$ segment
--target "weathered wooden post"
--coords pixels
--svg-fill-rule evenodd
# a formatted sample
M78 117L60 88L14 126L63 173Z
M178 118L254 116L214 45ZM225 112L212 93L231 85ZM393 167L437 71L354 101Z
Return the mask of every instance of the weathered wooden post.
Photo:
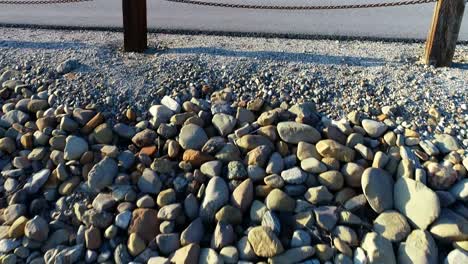
M124 51L129 52L144 52L147 47L147 19L146 0L122 0L123 19L124 35Z
M465 0L438 0L434 13L432 24L427 40L425 54L425 63L429 65L433 65L437 67L447 67L451 66L460 29L465 7Z

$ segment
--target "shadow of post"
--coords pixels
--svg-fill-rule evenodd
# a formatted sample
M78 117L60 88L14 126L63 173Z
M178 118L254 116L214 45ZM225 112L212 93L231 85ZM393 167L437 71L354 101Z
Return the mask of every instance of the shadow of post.
M76 41L78 42L39 42L27 41L5 40L0 40L0 48L5 48L28 49L40 49L51 50L74 49L79 49L89 47L89 45Z
M215 56L247 58L263 60L283 61L292 62L314 63L319 64L348 65L370 67L381 66L389 62L383 59L378 58L360 57L346 56L324 55L308 53L292 52L270 51L253 51L231 50L213 47L190 47L186 48L171 48L160 51L153 49L148 50L148 53L171 54L192 54L199 55L206 54Z

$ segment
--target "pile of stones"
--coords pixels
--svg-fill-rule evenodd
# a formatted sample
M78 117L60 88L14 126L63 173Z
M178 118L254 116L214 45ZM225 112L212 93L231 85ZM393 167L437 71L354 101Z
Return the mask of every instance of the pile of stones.
M54 105L46 89L31 87L16 79L8 79L1 84L0 151L0 263L260 263L450 263L468 263L468 154L452 135L438 134L431 140L422 140L417 132L398 125L391 113L371 117L359 112L351 112L346 119L334 121L318 113L314 103L306 102L289 106L285 103L273 109L259 97L240 106L230 92L214 91L208 99L193 98L189 101L179 102L167 96L149 109L151 120L144 120L128 109L116 124L113 117L90 106L82 109Z

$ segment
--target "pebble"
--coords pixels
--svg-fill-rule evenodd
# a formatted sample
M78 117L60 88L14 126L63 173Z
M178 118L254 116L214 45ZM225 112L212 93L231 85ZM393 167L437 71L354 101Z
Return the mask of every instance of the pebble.
M459 147L457 141L453 136L446 134L436 134L435 137L435 144L438 149L444 154L446 154L452 151L455 151L459 149Z
M204 221L208 222L212 222L217 211L224 205L228 202L229 198L229 191L227 186L225 182L222 178L218 177L212 177L209 181L205 191L205 195L202 202L200 206L200 215Z
M385 238L374 232L369 232L364 236L362 243L362 247L366 252L366 254L370 263L395 264L397 263L392 246L391 242Z
M190 124L186 125L181 128L178 141L182 148L185 149L191 149L200 150L203 146L208 140L208 138L204 130L200 127L194 124Z
M150 169L146 168L143 172L138 181L138 186L140 190L144 193L154 194L158 194L160 192L162 185L161 181L159 177L156 172L155 172Z
M274 210L284 212L291 212L294 210L296 202L295 200L279 189L273 189L268 195L265 200L266 207L271 210Z
M89 171L88 178L88 185L93 191L98 192L107 187L111 186L118 172L118 166L114 159L106 157L105 158L92 167L93 168Z
M30 194L34 194L38 192L40 188L44 185L49 178L51 171L48 169L44 169L34 174L30 177L26 183L23 188L24 189Z
M298 167L293 167L293 168L286 170L284 170L281 174L282 179L287 183L294 184L300 184L304 183L307 178L307 174Z
M4 206L1 213L0 248L5 250L0 262L55 263L73 262L124 263L190 263L194 260L203 263L238 263L260 262L281 263L382 263L409 262L436 263L457 249L466 249L467 232L466 187L466 152L463 148L463 122L447 126L439 111L431 110L429 116L437 119L436 136L422 132L423 120L408 121L398 115L412 110L398 111L408 103L388 104L391 108L379 109L372 105L345 107L363 109L366 113L357 111L338 121L329 119L326 95L320 93L316 103L296 103L295 89L281 92L291 98L276 98L274 94L259 94L258 99L239 96L236 84L226 89L217 89L227 85L209 79L198 82L183 80L179 86L189 88L183 93L168 93L165 79L157 95L163 105L152 105L148 112L142 106L153 102L134 102L112 112L103 102L112 102L112 96L107 96L102 103L88 105L83 109L75 107L87 100L75 95L75 101L62 101L63 91L74 78L82 78L81 74L74 73L58 77L45 75L49 70L29 68L29 63L14 66L19 75L7 77L0 93L3 98L0 137L2 178L0 187L4 192ZM261 83L272 78L270 73L263 73L261 77L238 87L262 89ZM299 86L305 91L317 91L306 81ZM426 127L433 129L431 120Z
M394 182L392 177L389 173L384 170L376 168L368 168L362 173L361 183L364 194L368 202L372 208L375 212L380 213L386 210L393 208L393 189L388 187L394 186ZM395 195L400 195L399 193L395 191Z
M278 133L281 139L288 143L296 144L302 141L309 143L315 143L321 139L320 133L313 127L308 125L295 122L280 122L277 126Z
M462 216L451 210L446 208L441 209L439 217L433 222L430 228L430 232L432 236L438 240L447 242L462 241L468 239L468 220Z
M379 137L383 135L387 129L387 127L384 123L369 119L366 119L362 120L362 126L368 135L374 138L375 138Z
M403 240L407 237L411 230L411 229L405 217L399 213L395 211L390 210L382 213L374 220L373 226L373 230L378 233L385 238L393 242L398 242Z
M427 231L419 230L413 230L409 235L404 243L400 243L398 250L398 263L406 264L413 263L438 263L438 251L437 246L434 240L431 235Z
M407 217L409 222L420 229L424 230L435 220L439 217L440 211L440 205L439 200L435 192L434 192L423 184L408 178L401 178L394 184L394 204L396 209L405 216Z
M212 119L212 122L215 127L220 135L222 136L226 136L232 132L235 126L237 121L233 116L221 113L219 114L215 114Z
M267 227L258 226L251 229L248 234L248 241L256 255L262 257L273 257L283 252L284 249L280 241L277 237L272 230Z
M332 158L345 162L351 162L353 161L355 156L355 152L354 150L339 143L333 140L329 139L325 139L320 141L316 144L316 146L317 152L323 157Z

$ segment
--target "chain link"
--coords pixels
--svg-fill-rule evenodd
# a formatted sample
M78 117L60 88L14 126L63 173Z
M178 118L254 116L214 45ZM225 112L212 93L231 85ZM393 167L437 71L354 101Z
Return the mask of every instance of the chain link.
M209 2L190 0L163 0L168 2L188 4L203 6L218 7L230 8L245 9L257 9L280 10L323 10L346 9L375 8L382 7L389 7L422 4L437 2L439 0L408 0L396 2L373 3L365 4L354 4L340 5L306 6L295 6L273 5L264 5L242 4L219 3L217 2Z
M95 1L93 0L29 0L25 1L17 0L0 0L0 5L2 4L15 5L35 5L54 4L60 4L73 3L86 2Z

